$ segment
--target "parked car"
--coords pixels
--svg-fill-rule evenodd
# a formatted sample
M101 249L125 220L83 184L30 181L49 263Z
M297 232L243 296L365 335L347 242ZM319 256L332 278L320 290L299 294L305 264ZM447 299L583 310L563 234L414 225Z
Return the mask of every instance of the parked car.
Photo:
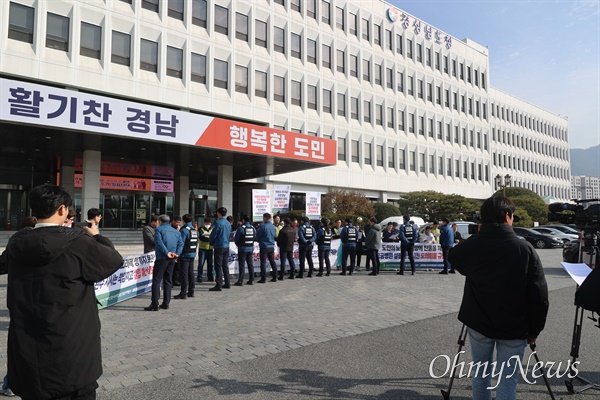
M556 237L560 239L565 243L569 242L569 241L578 239L578 235L577 234L569 233L565 233L557 229L556 229L549 227L535 227L531 228L531 229L543 234L548 234Z
M564 233L571 234L579 235L580 232L581 231L566 225L554 224L556 225L544 225L539 227L548 228L552 228L560 231Z
M513 227L514 232L518 235L523 237L536 248L546 248L563 247L564 245L563 241L555 236L547 235L537 232L531 229L519 227Z

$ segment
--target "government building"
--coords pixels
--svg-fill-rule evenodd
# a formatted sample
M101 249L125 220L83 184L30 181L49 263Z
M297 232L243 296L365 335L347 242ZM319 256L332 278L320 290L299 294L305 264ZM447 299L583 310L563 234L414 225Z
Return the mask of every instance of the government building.
M277 185L291 185L291 209L304 210L306 192L326 192L335 188L361 191L375 201L395 201L404 193L419 190L434 190L482 200L496 191L496 177L510 177L511 185L530 189L542 196L565 200L571 195L568 131L568 120L490 86L490 49L467 39L459 39L427 23L427 15L413 16L383 1L337 0L121 0L89 1L63 0L9 0L0 3L0 229L14 229L28 212L26 197L31 187L45 182L60 183L72 193L79 211L98 206L105 213L100 228L135 229L147 224L151 213L210 215L222 204L234 215L251 212L251 189L272 189Z

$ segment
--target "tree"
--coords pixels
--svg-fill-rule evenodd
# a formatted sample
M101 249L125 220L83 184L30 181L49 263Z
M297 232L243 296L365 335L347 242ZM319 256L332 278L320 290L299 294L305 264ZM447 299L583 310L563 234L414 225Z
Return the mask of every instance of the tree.
M548 222L548 209L546 204L541 197L529 189L517 187L507 187L505 190L506 196L514 202L517 209L516 214L521 216L520 211L522 210L527 213L525 214L531 218L527 221L520 221L516 226L532 227L534 221L544 224ZM499 190L492 195L495 197L504 195L504 190Z
M375 211L371 202L362 192L356 191L349 191L337 189L332 189L322 199L322 203L323 217L331 219L339 218L343 220L348 217L353 218L359 216L369 218L375 214Z
M389 217L402 215L402 214L399 208L390 203L377 202L372 205L375 211L375 217L379 222Z
M468 199L463 196L456 194L449 195L434 191L418 191L405 194L399 201L399 207L406 214L413 216L419 216L428 221L438 220L444 218L451 220L466 220L470 218L474 212L479 211L480 207L479 203Z

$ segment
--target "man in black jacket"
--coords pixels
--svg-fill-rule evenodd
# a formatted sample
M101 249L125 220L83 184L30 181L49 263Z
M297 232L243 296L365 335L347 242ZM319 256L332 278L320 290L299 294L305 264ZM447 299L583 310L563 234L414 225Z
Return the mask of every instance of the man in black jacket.
M477 370L472 378L473 398L479 400L492 400L491 372L498 376L497 398L516 399L516 388L520 371L515 358L522 359L525 346L534 342L544 327L548 310L548 291L541 262L535 250L528 242L518 239L512 228L515 206L508 198L499 196L486 199L481 208L481 225L479 233L450 249L449 260L458 272L466 276L463 299L458 317L468 328L474 364L479 362L486 367ZM494 346L497 352L497 366L492 370ZM502 374L498 374L503 366Z
M8 384L13 391L24 399L95 399L96 381L102 374L100 324L93 284L108 277L122 266L122 257L113 247L111 242L98 234L96 226L72 229L63 226L72 199L62 187L46 184L32 189L29 197L31 209L38 222L34 229L23 229L13 235L8 243L2 258L8 268L8 295L7 300L10 316L8 340Z
M293 251L296 233L289 218L284 219L285 226L280 231L277 237L277 244L279 248L280 256L280 271L278 279L273 275L272 281L283 280L285 272L285 263L287 259L290 266L290 279L294 279L295 265L293 255Z

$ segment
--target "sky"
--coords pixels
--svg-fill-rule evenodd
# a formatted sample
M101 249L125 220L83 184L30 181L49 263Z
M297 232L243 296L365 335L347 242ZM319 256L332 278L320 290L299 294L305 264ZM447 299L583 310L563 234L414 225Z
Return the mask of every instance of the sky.
M600 144L600 0L540 0L536 1L514 0L459 0L387 0L391 4L457 39L468 38L489 49L490 71L490 82L493 87L555 114L569 117L569 140L571 148L588 148Z

